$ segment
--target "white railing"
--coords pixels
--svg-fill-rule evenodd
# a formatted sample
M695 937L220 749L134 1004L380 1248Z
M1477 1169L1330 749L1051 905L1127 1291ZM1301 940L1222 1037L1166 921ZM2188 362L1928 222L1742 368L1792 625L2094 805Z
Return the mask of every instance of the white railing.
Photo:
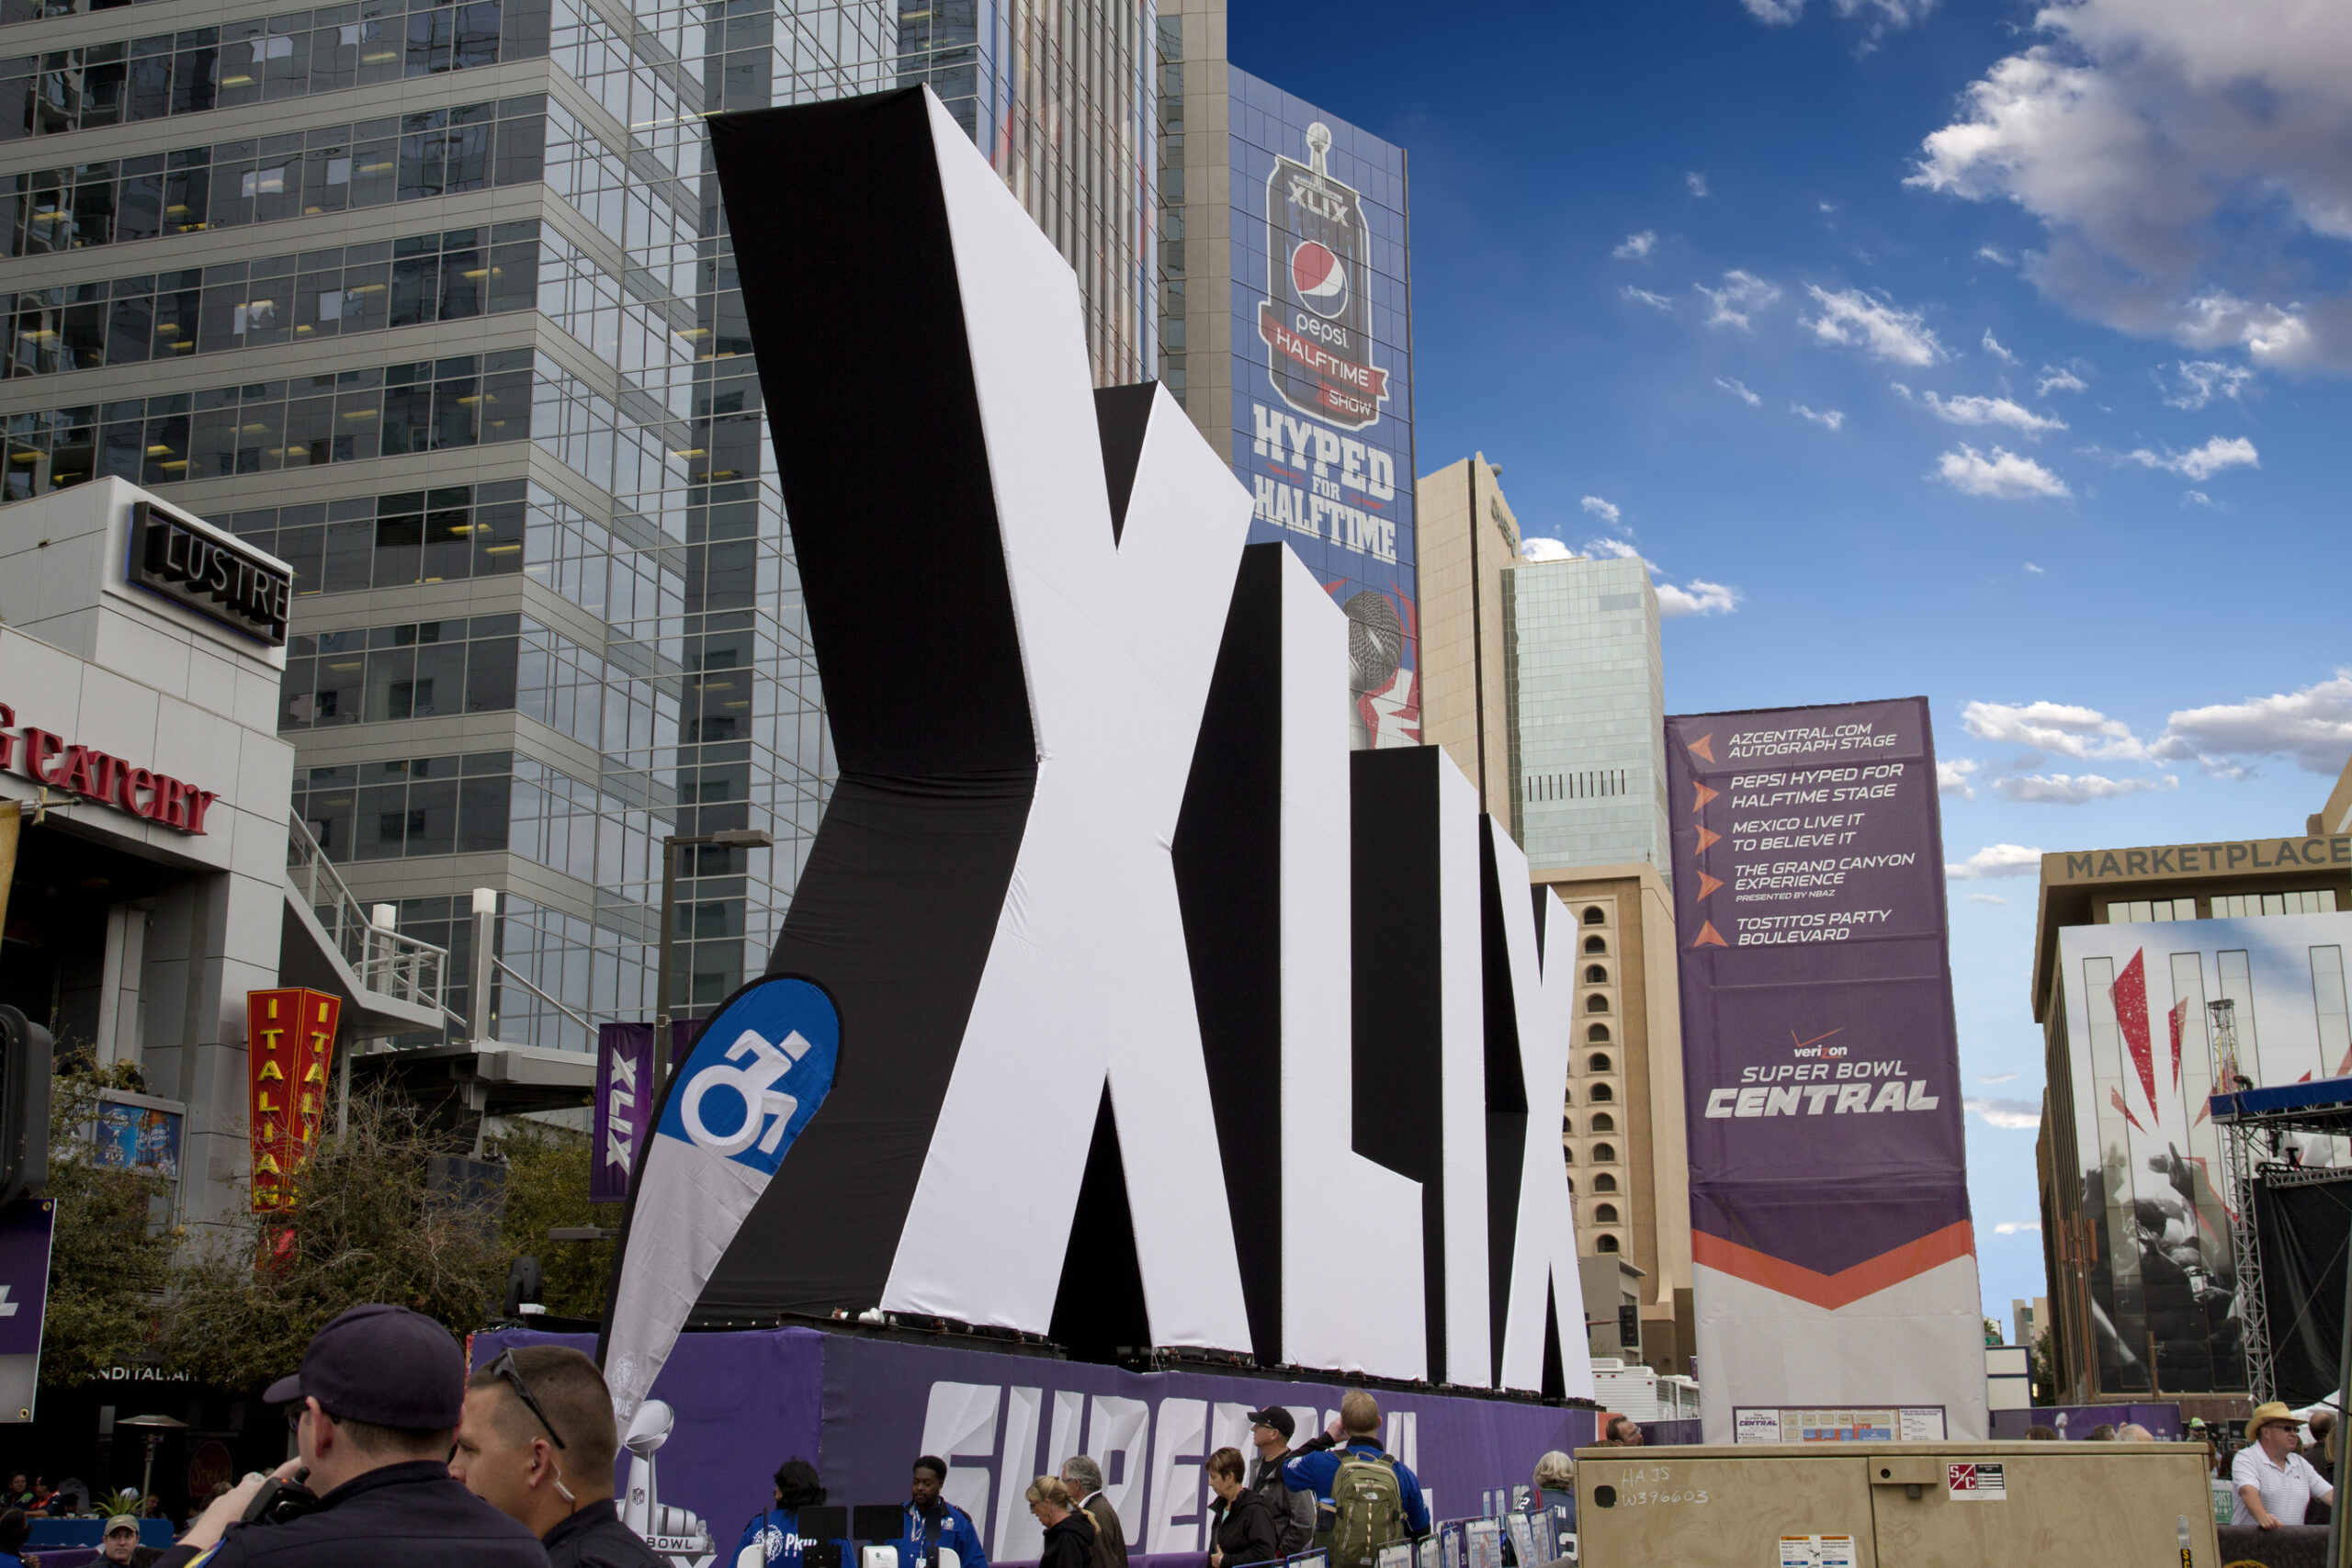
M447 967L447 951L393 931L374 926L299 814L290 814L287 872L289 886L311 911L364 989L408 1005L442 1010Z

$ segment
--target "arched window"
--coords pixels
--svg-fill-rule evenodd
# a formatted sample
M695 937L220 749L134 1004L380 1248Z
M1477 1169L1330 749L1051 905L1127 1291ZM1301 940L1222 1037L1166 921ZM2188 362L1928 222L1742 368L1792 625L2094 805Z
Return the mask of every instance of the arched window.
M1564 1162L1572 1165L1576 1162L1576 1156L1573 1147L1564 1146Z
M1608 1024L1595 1022L1588 1027L1588 1043L1598 1044L1609 1043L1611 1036Z
M1596 964L1587 966L1584 978L1587 984L1609 984L1609 975L1605 966Z
M1564 1137L1573 1135L1575 1132L1575 1126L1572 1117L1563 1116L1562 1130Z
M1607 1143L1600 1143L1593 1145L1590 1154L1591 1160L1597 1163L1610 1163L1615 1160L1616 1153L1612 1145Z
M1611 1235L1603 1234L1596 1239L1596 1251L1607 1254L1616 1254L1621 1250L1617 1238Z
M1596 993L1589 998L1586 1006L1589 1013L1605 1013L1610 1010L1607 996Z
M1611 1086L1606 1083L1597 1083L1591 1087L1589 1100L1595 1102L1608 1102L1613 1100L1613 1091Z
M1606 916L1604 910L1599 907L1588 907L1583 913L1583 924L1589 926L1599 926L1606 923Z
M1566 1178L1568 1191L1573 1194L1577 1191L1576 1187L1573 1178Z
M1564 1092L1564 1104L1574 1104L1573 1088L1571 1084Z
M1590 1130L1595 1133L1612 1133L1614 1129L1613 1117L1606 1112L1597 1112L1590 1119Z
M1619 1213L1615 1205L1604 1202L1597 1205L1593 1212L1593 1221L1598 1224L1614 1224L1619 1222Z
M1597 934L1587 936L1584 942L1583 950L1587 954L1605 954L1608 951L1605 938Z
M1592 1185L1594 1191L1600 1193L1615 1193L1618 1190L1617 1179L1612 1174L1601 1173L1595 1178Z
M1595 1073L1606 1073L1613 1070L1611 1057L1604 1054L1595 1053L1589 1058L1589 1070Z

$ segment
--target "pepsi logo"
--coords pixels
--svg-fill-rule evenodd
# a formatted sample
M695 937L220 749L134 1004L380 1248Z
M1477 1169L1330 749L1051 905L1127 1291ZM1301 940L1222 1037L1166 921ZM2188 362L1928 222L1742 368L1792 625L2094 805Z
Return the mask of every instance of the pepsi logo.
M1326 319L1340 316L1348 302L1349 284L1346 265L1331 248L1317 240L1304 240L1295 246L1289 261L1294 289L1302 302Z

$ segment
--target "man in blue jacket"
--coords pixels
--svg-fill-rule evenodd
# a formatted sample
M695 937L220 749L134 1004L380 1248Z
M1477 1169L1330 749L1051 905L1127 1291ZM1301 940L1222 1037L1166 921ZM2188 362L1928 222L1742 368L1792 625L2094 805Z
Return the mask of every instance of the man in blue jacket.
M989 1568L978 1532L967 1514L941 1495L948 1466L941 1458L926 1455L914 1461L910 1500L905 1509L905 1534L899 1542L901 1568L940 1568L940 1548L954 1550L961 1568Z
M1314 1492L1319 1506L1331 1503L1331 1488L1344 1457L1380 1459L1384 1453L1379 1438L1382 1414L1372 1393L1359 1389L1350 1391L1340 1399L1340 1420L1343 1437L1322 1435L1304 1445L1283 1463L1283 1481L1291 1490ZM1400 1459L1393 1461L1407 1529L1417 1538L1430 1529L1430 1516L1418 1478Z

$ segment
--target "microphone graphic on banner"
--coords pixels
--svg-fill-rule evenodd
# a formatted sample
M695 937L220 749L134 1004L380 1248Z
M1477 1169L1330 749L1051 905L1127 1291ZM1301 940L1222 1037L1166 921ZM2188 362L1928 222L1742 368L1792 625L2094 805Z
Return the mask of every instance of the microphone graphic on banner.
M820 1108L834 1083L842 1030L837 1008L823 987L806 978L777 975L738 989L706 1023L659 1105L653 1129L642 1146L614 1268L599 1354L622 1431L628 1431L709 1278L797 1137Z

